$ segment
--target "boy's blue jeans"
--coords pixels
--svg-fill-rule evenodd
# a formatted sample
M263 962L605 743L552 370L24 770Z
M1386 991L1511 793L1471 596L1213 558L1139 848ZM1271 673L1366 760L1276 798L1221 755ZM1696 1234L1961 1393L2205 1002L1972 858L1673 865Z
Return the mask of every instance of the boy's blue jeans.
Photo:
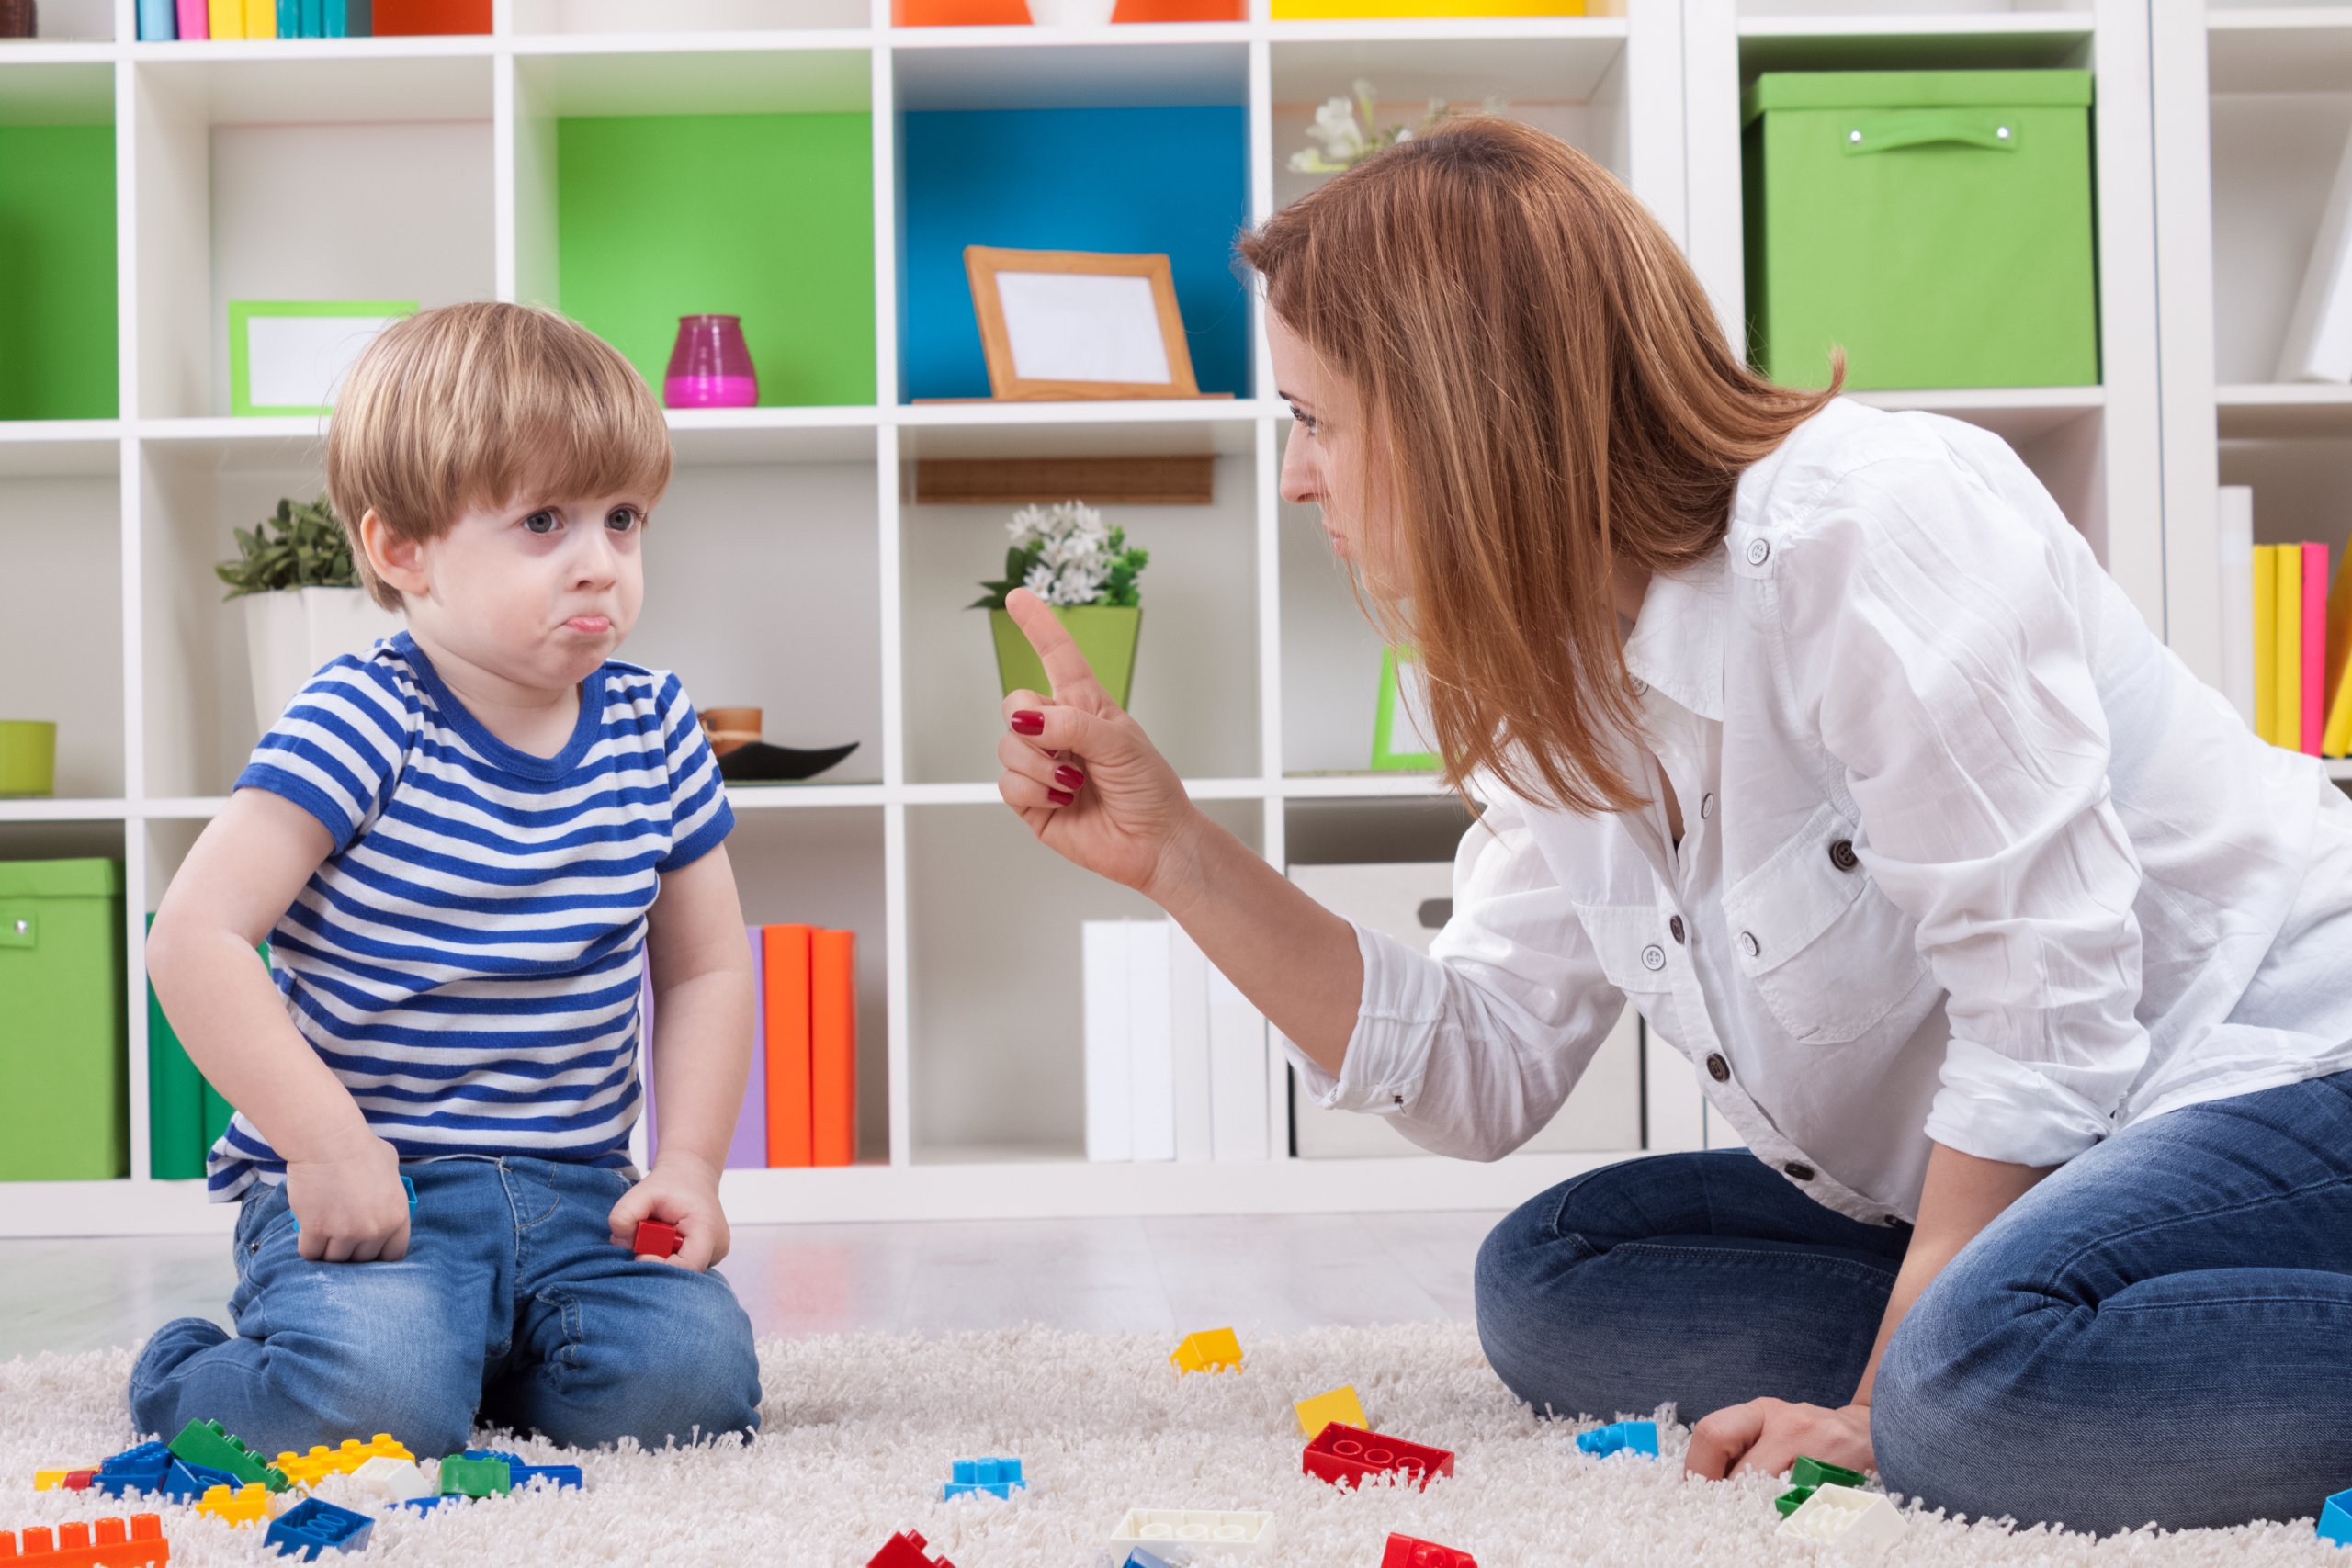
M2127 1128L2057 1169L1996 1219L1931 1281L1891 1339L1873 1387L1871 1436L1888 1488L1956 1513L2108 1532L2152 1522L2167 1529L2308 1518L2352 1476L2352 1072L2177 1110ZM1509 1215L1484 1244L1476 1270L1478 1327L1491 1364L1519 1396L1559 1415L1645 1415L1669 1400L1684 1421L1763 1395L1835 1408L1850 1401L1869 1358L1911 1232L1852 1221L1817 1204L1744 1150L1657 1156L1586 1172Z
M407 1256L398 1262L328 1263L303 1260L285 1189L255 1187L243 1201L233 1236L238 1283L230 1303L239 1337L201 1318L176 1319L155 1334L132 1370L129 1401L135 1428L169 1438L192 1418L215 1419L266 1456L387 1431L423 1458L462 1450L476 1417L569 1446L597 1447L628 1436L649 1447L758 1428L761 1392L750 1322L722 1277L637 1259L611 1240L607 1214L629 1185L617 1171L512 1156L404 1163L419 1194Z

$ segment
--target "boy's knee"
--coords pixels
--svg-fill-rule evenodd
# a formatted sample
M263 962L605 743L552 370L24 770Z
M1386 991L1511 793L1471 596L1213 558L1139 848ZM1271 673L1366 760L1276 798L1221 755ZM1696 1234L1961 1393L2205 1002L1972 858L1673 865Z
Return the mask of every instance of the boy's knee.
M709 1288L678 1292L684 1300L665 1303L659 1334L585 1347L589 1376L565 1378L554 1397L535 1401L530 1422L551 1441L569 1447L600 1448L628 1438L650 1450L673 1441L682 1446L735 1432L749 1437L759 1429L761 1392L757 1357L749 1319L722 1280L711 1276L698 1283Z

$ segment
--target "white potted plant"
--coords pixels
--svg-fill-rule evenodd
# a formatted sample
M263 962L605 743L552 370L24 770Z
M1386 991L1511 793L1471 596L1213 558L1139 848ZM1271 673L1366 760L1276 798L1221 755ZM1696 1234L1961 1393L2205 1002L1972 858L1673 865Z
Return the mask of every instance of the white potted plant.
M401 630L401 615L377 605L359 583L347 536L323 497L309 504L281 499L275 514L252 529L234 528L239 558L216 565L216 574L232 589L227 599L243 599L251 688L258 728L266 733L315 672L342 653L364 654L378 640Z
M1034 505L1018 512L1009 525L1011 539L1002 580L984 583L985 594L968 608L989 610L1003 693L1024 689L1046 693L1051 690L1039 660L1005 608L1006 597L1015 587L1027 587L1047 604L1070 634L1113 702L1124 708L1128 705L1141 614L1136 577L1149 561L1148 551L1128 545L1124 527L1107 526L1099 510L1074 500L1047 508Z

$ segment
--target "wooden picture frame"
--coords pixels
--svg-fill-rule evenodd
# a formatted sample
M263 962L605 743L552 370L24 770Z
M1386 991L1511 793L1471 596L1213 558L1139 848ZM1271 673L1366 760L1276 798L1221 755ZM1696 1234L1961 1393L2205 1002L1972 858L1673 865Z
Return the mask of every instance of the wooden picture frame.
M1204 396L1198 390L1173 285L1171 265L1167 255L1015 250L968 245L964 254L993 398L1012 400L1188 399Z
M240 299L228 302L228 344L231 412L233 416L322 415L332 412L333 397L351 366L378 333L419 309L418 301L300 301Z
M1412 650L1385 648L1374 722L1371 765L1375 772L1436 772L1442 761L1434 750L1405 750L1401 747L1430 744L1426 738L1431 727L1427 716L1426 685Z

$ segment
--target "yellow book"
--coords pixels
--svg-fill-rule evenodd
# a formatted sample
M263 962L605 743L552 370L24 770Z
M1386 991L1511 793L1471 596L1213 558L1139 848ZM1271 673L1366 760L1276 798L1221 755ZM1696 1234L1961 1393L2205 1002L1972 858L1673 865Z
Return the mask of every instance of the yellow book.
M2278 547L2256 545L2253 552L2254 667L2256 692L2255 732L2266 742L2276 743L2278 687L2276 650Z
M1441 18L1447 19L1544 17L1579 17L1587 14L1587 0L1272 0L1271 16L1275 20L1336 20Z
M2327 690L2332 694L2323 731L2322 754L2336 758L2352 752L2352 679L2347 679L2347 667L2352 667L2352 568L2339 556L2329 597L2326 665ZM2352 555L2352 540L2346 540L2345 555Z
M276 0L245 0L244 12L244 36L250 39L275 39L277 35Z
M245 37L244 19L246 0L209 0L209 32L211 39L237 39Z
M2302 703L2302 552L2298 545L2277 546L2278 557L2274 654L2277 668L2273 743L2291 750L2301 750Z

